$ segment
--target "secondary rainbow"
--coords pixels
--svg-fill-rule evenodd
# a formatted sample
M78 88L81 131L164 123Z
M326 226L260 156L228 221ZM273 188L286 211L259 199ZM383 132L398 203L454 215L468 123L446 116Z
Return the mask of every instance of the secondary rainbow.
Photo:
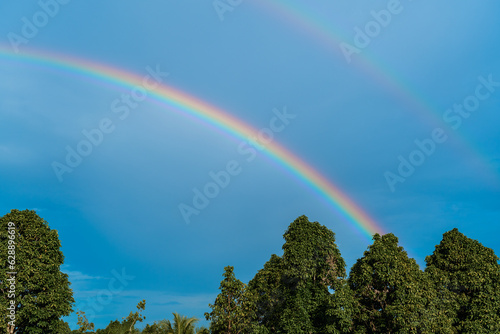
M467 159L463 160L480 169L478 172L487 175L497 182L500 180L497 171L493 169L488 159L481 155L471 142L465 138L456 131L451 129L442 118L443 110L438 110L408 82L399 78L388 66L383 64L381 60L376 60L373 54L369 54L368 50L361 50L361 52L353 54L350 65L359 69L402 102L407 109L416 113L419 119L427 124L430 129L439 127L445 129L447 135L454 140L450 141L462 154L467 152ZM271 14L306 33L308 37L312 37L338 57L339 61L347 63L344 55L341 50L340 45L346 42L352 45L352 38L348 38L342 31L334 26L334 22L327 23L320 19L318 15L314 14L304 5L299 8L298 4L280 0L259 0L251 3L262 8L266 12ZM360 27L367 22L360 22Z
M339 58L339 61L355 68L359 68L362 72L387 89L394 97L398 97L403 102L408 105L414 110L420 112L419 117L434 125L438 124L443 125L443 121L439 117L438 112L424 102L424 99L415 97L409 85L396 77L387 66L383 66L381 60L375 61L373 55L368 56L368 50L363 49L358 53L354 53L350 62L347 61L339 46L344 43L354 44L345 34L334 26L332 21L328 24L312 13L304 6L299 8L288 2L277 0L258 0L254 4L260 6L265 11L272 14L285 21L291 26L298 28L309 37L316 40Z
M274 141L267 145L263 152L328 202L331 207L333 208L369 240L374 233L384 234L382 227L378 224L333 183L300 158L278 143ZM130 89L142 84L142 76L103 64L77 58L72 56L32 50L16 54L6 47L0 46L0 59L15 61L22 61L40 66L52 68L61 71L67 71ZM153 91L149 91L148 95L173 111L194 117L223 131L239 139L247 140L248 136L253 136L259 131L241 120L222 110L173 87L162 84Z

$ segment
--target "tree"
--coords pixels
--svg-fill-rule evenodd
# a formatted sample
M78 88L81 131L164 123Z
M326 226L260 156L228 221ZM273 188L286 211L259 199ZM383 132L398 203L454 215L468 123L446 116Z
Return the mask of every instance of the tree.
M138 303L137 308L139 310L134 313L130 312L129 316L123 318L125 323L126 322L130 324L130 326L128 332L133 334L134 327L137 321L138 322L142 322L146 317L141 315L141 312L145 310L146 301L142 299L142 301Z
M94 323L89 322L85 315L85 312L83 311L79 311L76 313L78 319L77 324L79 327L78 332L81 333L86 333L89 331L94 332L95 328Z
M141 312L145 310L146 300L141 300L136 307L137 307L138 311L134 312L130 312L130 313L127 317L123 317L121 323L117 320L111 321L105 329L100 329L96 330L96 334L125 334L140 333L139 329L135 329L135 324L138 322L142 322L146 317L141 315Z
M341 278L336 289L328 300L328 302L325 306L325 316L326 322L324 330L325 333L352 333L353 329L353 322L356 315L357 306L354 294L350 288L347 279Z
M73 295L67 274L61 272L60 267L63 263L64 259L57 231L49 228L48 223L38 216L35 211L26 210L22 211L12 210L11 212L0 218L0 282L2 283L0 299L0 329L8 333L25 333L44 334L57 333L61 329L60 317L69 315L72 311ZM6 311L11 304L15 315L15 321L9 322Z
M68 323L61 319L60 318L59 323L57 329L56 328L55 333L60 334L67 334L71 333L71 329Z
M169 328L170 330L171 326L170 321L166 320L162 320L160 321L155 322L151 325L147 324L145 328L143 329L142 334L170 334Z
M275 331L280 321L282 304L284 297L283 295L282 278L284 274L283 269L283 259L279 256L272 254L270 260L264 264L263 269L259 270L253 279L249 282L248 287L249 292L254 296L255 323L270 330Z
M130 334L128 333L139 334L140 330L133 328L131 332L130 330L131 326L131 321L125 320L121 322L117 320L113 320L115 321L111 321L105 329L97 329L95 333L98 334Z
M173 324L168 320L163 320L156 322L151 325L147 325L142 332L144 334L209 334L208 328L203 327L193 327L198 321L198 319L194 317L189 318L185 316L180 315L176 313L173 313L174 317Z
M352 321L347 306L352 298L344 281L346 274L344 261L335 243L335 236L332 231L316 222L310 222L306 216L302 216L293 221L284 234L283 257L272 254L271 258L249 283L249 290L256 298L255 306L257 323L273 333L339 333L349 331Z
M129 333L131 322L126 320L124 320L121 322L117 320L113 320L115 321L111 321L105 329L98 329L96 330L96 334L125 334ZM132 333L137 334L141 332L137 329L133 329Z
M345 263L335 243L335 235L331 230L317 222L310 222L306 216L301 216L291 223L284 235L285 242L283 246L283 252L284 272L283 281L286 287L286 300L288 304L285 309L281 321L286 332L294 331L307 333L314 332L330 333L341 331L336 325L340 319L335 319L327 315L327 310L332 307L342 309L346 305L338 305L341 299L337 298L342 290L343 280L346 276ZM349 322L342 313L341 320ZM295 307L300 311L294 314ZM334 291L333 296L328 290ZM286 316L289 312L292 316Z
M199 327L195 328L194 333L195 334L210 334L210 333L209 329L203 326L201 327Z
M233 266L226 266L223 274L224 278L221 282L219 289L221 291L217 297L213 305L209 303L209 307L213 310L209 313L205 313L206 320L211 320L210 331L216 334L237 334L242 333L249 328L253 316L251 297L246 290L246 284L235 278Z
M194 317L189 318L186 316L179 315L178 313L173 313L174 317L174 322L172 326L169 322L169 325L168 323L169 329L168 333L175 334L198 334L198 332L195 327L195 325L198 321L198 319Z
M398 246L398 239L392 234L381 235L375 234L373 238L374 242L364 254L353 266L348 281L357 301L355 323L356 331L360 333L452 333L450 323L438 306L437 295L430 282L419 268L415 260L409 258L403 248Z
M440 298L448 310L448 316L452 319L454 327L458 333L500 333L500 267L498 259L493 250L484 246L477 241L466 237L456 228L443 234L443 240L436 246L432 255L426 257L427 266L425 272L432 280L439 292Z

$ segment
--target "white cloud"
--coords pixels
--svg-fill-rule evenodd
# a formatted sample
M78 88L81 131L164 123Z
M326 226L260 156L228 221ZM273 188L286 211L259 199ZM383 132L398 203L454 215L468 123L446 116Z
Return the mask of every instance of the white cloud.
M85 274L79 271L69 271L61 270L64 272L69 275L69 279L71 282L85 280L94 280L103 279L106 277L97 276L93 276Z

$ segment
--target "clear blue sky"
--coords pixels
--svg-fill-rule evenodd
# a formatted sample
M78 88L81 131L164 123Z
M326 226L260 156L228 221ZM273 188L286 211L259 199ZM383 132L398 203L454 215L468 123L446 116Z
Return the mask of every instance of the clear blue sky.
M499 253L500 147L500 50L498 40L500 3L459 3L448 1L428 3L417 1L351 1L341 4L320 4L303 1L286 1L310 25L305 25L258 1L247 1L223 11L236 2L219 1L219 14L211 1L68 1L55 7L53 1L34 2L1 1L0 6L0 45L11 49L17 42L19 51L44 50L104 63L144 76L149 65L170 73L164 82L223 109L259 130L270 126L274 108L287 110L296 117L273 137L336 184L388 232L392 232L422 267L445 231L456 228ZM169 110L146 98L122 121L109 105L128 90L82 76L0 56L0 216L15 209L34 209L59 233L65 258L63 270L69 274L78 308L87 312L99 328L127 315L141 299L146 299L147 323L171 317L172 312L202 318L218 292L224 266L232 264L239 279L248 282L273 253L281 254L283 231L302 213L332 229L349 269L370 243L320 197L261 153L249 163L237 150L241 141L190 117ZM81 131L95 129L104 118L113 119L115 127L60 183L52 167L54 161L64 163L67 145L74 149L85 138ZM195 188L202 189L211 179L209 172L223 170L231 160L240 162L241 171L186 225L178 205L192 205ZM130 277L110 290L109 283L122 269ZM364 67L367 61L374 70L393 80L390 87ZM341 50L341 41L324 37L341 35L350 63ZM38 22L37 32L29 31L28 23ZM280 9L285 1L267 0ZM401 166L401 158L419 165ZM76 317L67 319L75 329ZM427 144L420 150L415 140ZM425 104L427 108L416 107L415 101Z

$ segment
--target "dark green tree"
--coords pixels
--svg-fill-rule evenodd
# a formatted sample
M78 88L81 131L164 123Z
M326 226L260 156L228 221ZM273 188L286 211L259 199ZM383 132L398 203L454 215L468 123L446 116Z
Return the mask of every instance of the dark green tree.
M427 266L425 272L431 279L439 292L440 299L446 307L449 316L457 333L500 333L500 267L498 259L493 250L484 246L477 241L467 237L455 229L444 233L441 243L435 247L434 253L426 258Z
M172 328L171 327L170 321L163 319L165 320L157 321L150 325L148 323L143 330L142 333L145 334L168 334L172 333L168 330Z
M22 211L14 210L0 218L0 330L7 333L19 333L48 334L60 332L61 328L60 317L69 315L72 311L73 295L67 274L61 272L60 267L63 263L64 259L57 231L49 228L48 223L38 216L35 211L26 210ZM10 323L6 309L11 305L11 300L15 309L15 321ZM15 297L10 299L9 287L12 283L15 288ZM17 274L8 274L13 271Z
M199 327L195 327L192 333L193 334L210 334L210 330L207 328L203 326Z
M115 321L111 321L105 329L98 329L96 330L96 334L128 334L130 329L131 323L130 321L124 320L121 322L117 320L113 320ZM133 328L132 333L137 334L141 332L137 329L134 329Z
M71 333L71 331L70 327L68 323L61 319L60 318L58 327L55 332L55 333L60 334L67 334Z
M270 259L248 284L248 290L254 297L255 325L264 327L275 332L280 321L282 305L284 300L282 278L284 274L283 269L283 259L273 253Z
M249 291L255 296L256 314L257 324L266 328L273 333L341 333L350 331L352 321L347 305L352 304L352 296L346 286L345 281L345 263L335 243L335 236L332 231L316 222L310 222L306 216L301 216L291 223L284 235L283 256L272 255L272 257L249 283Z
M402 247L398 246L398 239L392 233L382 236L375 234L373 238L374 242L359 260L352 267L349 279L349 284L357 301L355 323L357 333L452 333L450 322L445 315L439 308L437 295L435 290L414 259L408 258L407 254Z
M219 288L220 292L214 303L208 306L213 310L209 313L205 313L206 320L211 321L210 328L211 333L218 334L237 334L244 333L251 325L254 312L252 308L254 304L252 301L252 297L247 291L247 286L235 277L232 266L226 266L223 275L224 279L222 280Z
M353 322L356 315L357 305L354 295L348 284L347 279L341 278L334 293L330 297L326 306L325 315L326 322L324 332L327 333L352 333L354 324Z

